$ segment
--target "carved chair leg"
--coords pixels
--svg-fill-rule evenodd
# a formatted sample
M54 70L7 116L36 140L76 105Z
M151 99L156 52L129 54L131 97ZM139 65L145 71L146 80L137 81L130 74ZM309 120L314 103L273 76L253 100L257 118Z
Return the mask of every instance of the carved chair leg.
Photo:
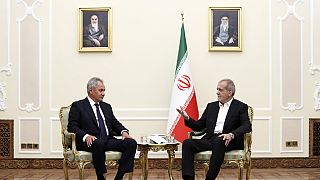
M240 163L239 161L238 168L239 173L238 171L239 175L238 173L238 179L241 180L243 179L243 171L244 165L242 161Z
M238 179L241 180L243 179L243 168L239 167L239 172Z
M84 180L84 169L85 163L83 162L79 162L78 165L79 174L79 178L80 180Z
M249 180L250 179L251 171L251 159L249 159L248 162L246 172L246 180Z
M65 180L68 180L69 179L68 176L69 178L68 173L68 161L65 159L63 159L63 163L64 175Z
M129 176L129 180L132 180L133 176L133 172L129 172L128 174Z
M207 175L209 169L209 165L206 161L206 163L204 163L205 175Z

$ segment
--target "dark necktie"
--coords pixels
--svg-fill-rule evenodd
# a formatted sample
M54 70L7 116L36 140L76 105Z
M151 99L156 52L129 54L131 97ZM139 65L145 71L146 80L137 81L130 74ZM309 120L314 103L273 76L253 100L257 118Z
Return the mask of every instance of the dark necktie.
M98 119L100 131L100 137L101 139L105 139L107 135L107 133L104 122L103 123L103 119L100 112L99 108L99 104L96 103L95 105L96 107L96 112Z

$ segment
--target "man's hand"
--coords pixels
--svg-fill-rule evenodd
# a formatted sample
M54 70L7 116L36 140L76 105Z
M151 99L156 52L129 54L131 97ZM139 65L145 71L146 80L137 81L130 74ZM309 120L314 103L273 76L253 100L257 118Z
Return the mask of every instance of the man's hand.
M229 134L223 134L219 135L219 137L223 137L223 140L225 140L225 146L227 147L229 144L232 139L233 141L234 135L231 133L227 133Z
M228 43L231 44L235 43L233 38L232 37L230 38Z
M129 135L127 131L123 131L125 132L122 132L122 139L129 138L130 139L134 139L130 136Z
M95 39L92 39L92 40L96 46L100 46L100 44L99 40Z
M224 45L224 44L221 39L222 38L217 37L215 41L220 44L223 45Z
M105 35L101 34L98 39L100 41L105 37L103 36Z
M93 142L94 141L98 138L94 137L96 136L88 135L85 140L86 140L87 146L90 147L91 147L91 146Z
M181 116L185 119L188 120L189 118L188 114L183 110L182 106L181 105L179 110L179 108L176 109Z

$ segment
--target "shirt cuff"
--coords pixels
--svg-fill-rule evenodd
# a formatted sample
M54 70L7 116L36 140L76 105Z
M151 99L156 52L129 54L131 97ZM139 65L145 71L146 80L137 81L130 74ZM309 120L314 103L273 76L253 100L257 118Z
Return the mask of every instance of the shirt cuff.
M85 134L87 135L84 135L83 140L83 142L85 142L87 137L89 136L89 134Z
M229 133L231 137L231 139L234 139L235 137L233 133Z
M121 136L123 132L127 132L129 134L128 130L122 130L121 132Z

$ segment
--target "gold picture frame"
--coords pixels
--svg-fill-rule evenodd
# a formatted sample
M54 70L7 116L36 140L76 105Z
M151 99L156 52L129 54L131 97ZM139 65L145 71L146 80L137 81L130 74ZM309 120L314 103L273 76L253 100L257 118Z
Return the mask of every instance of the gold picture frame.
M112 52L112 14L111 7L99 7L97 8L79 8L79 52Z
M241 33L242 25L242 7L209 7L209 51L242 51L242 31Z

